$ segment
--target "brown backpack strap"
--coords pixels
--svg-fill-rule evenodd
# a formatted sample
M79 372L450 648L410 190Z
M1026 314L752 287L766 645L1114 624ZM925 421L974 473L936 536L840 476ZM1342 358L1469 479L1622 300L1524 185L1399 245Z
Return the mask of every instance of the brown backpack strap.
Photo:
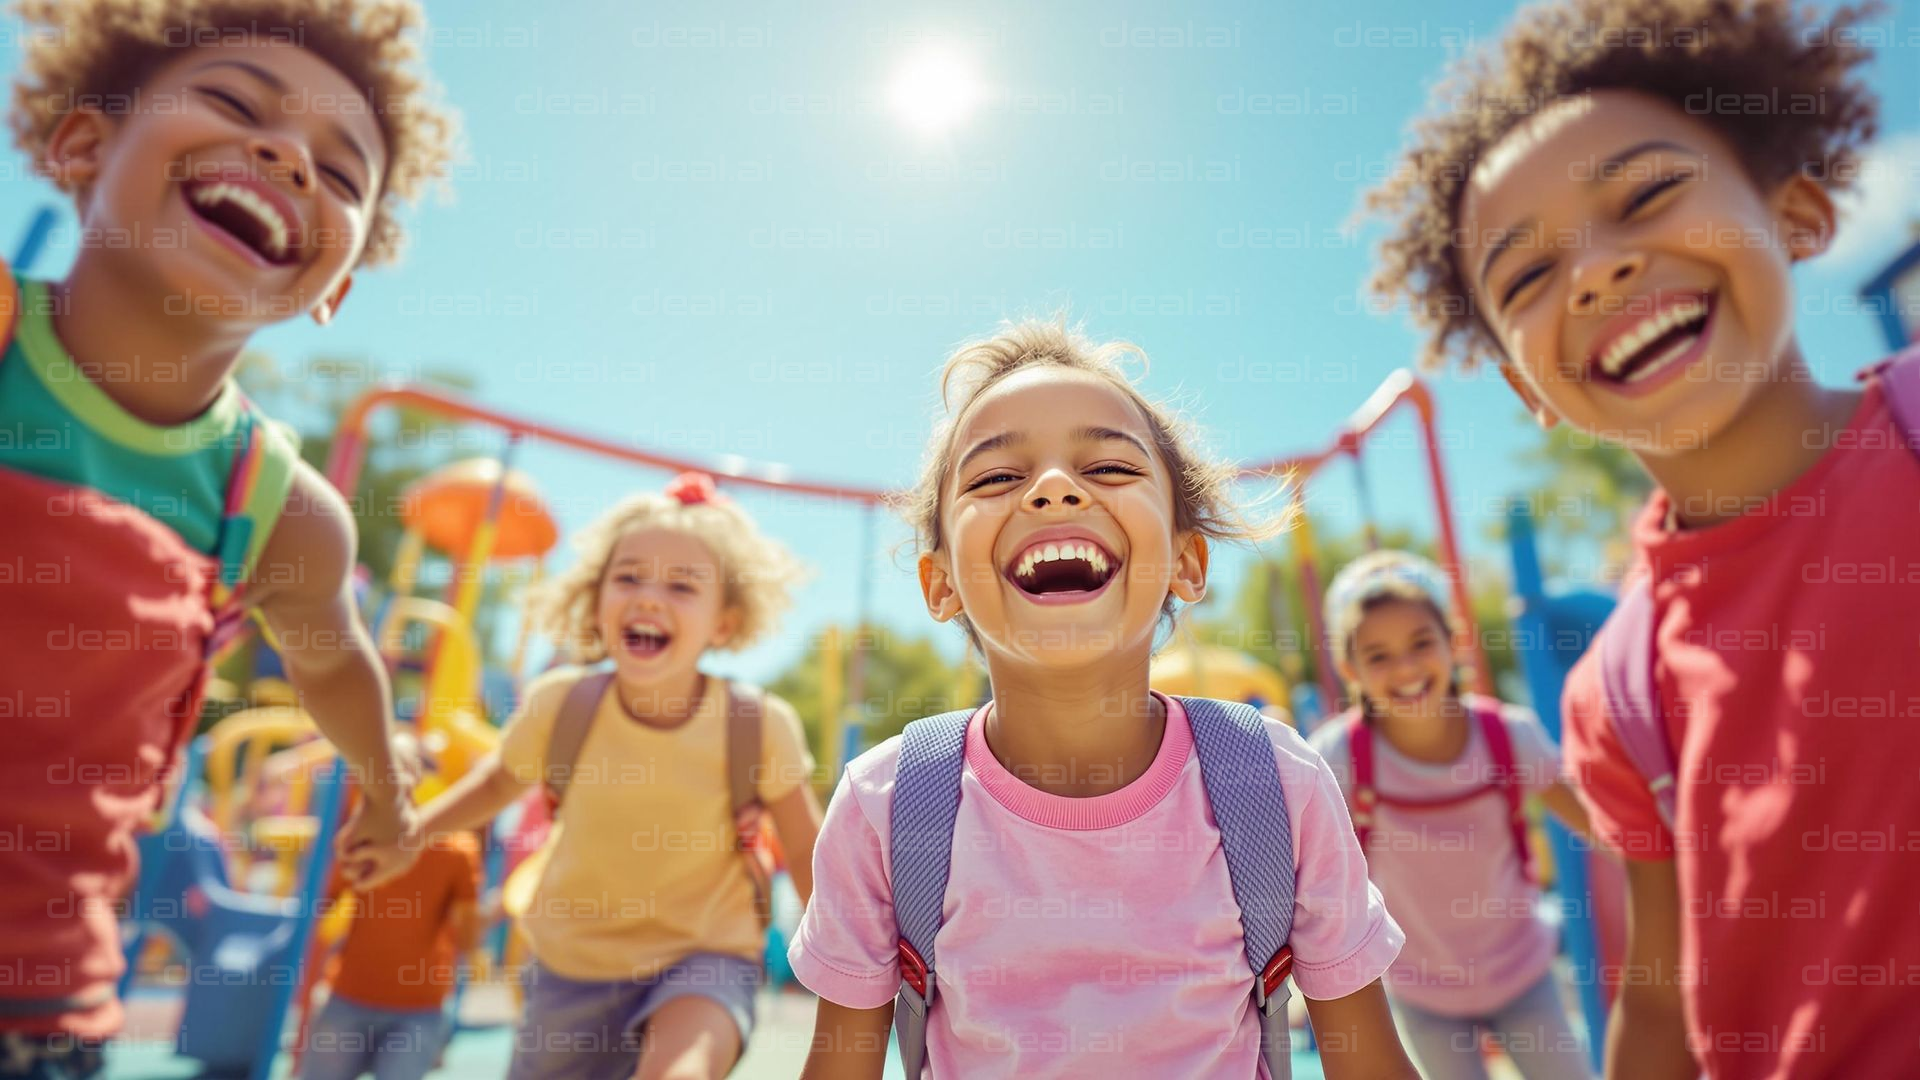
M758 801L757 773L761 757L765 704L758 691L744 690L728 681L728 743L727 754L731 808L736 812Z
M727 757L731 807L736 817L740 811L759 802L757 776L760 765L766 704L760 691L739 688L728 681L728 736ZM736 845L742 850L754 888L756 915L763 931L769 923L771 915L771 867L761 852L748 846L742 837L736 836Z
M545 785L551 809L557 810L563 800L581 751L599 706L614 678L612 671L593 671L586 674L568 689L550 733L545 765Z

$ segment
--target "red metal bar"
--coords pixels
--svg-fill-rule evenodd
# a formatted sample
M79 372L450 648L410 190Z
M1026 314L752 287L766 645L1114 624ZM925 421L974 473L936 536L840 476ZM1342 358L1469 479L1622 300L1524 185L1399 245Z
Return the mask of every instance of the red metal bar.
M786 480L646 450L512 416L451 393L415 386L391 385L372 389L354 401L340 418L338 433L325 473L334 486L351 499L363 463L366 421L372 412L384 406L406 406L443 417L480 423L510 432L610 458L675 472L695 470L708 473L724 484L736 484L874 505L885 502L886 491L804 480Z
M1244 476L1289 475L1301 490L1323 466L1343 454L1361 454L1368 438L1394 411L1404 405L1415 409L1426 454L1439 534L1440 565L1450 580L1454 607L1465 634L1460 646L1463 661L1473 669L1475 690L1490 695L1494 692L1491 674L1480 646L1477 624L1471 606L1464 561L1460 556L1440 447L1435 432L1435 406L1430 390L1412 371L1403 369L1394 372L1352 415L1327 448L1312 453L1274 460L1242 469Z

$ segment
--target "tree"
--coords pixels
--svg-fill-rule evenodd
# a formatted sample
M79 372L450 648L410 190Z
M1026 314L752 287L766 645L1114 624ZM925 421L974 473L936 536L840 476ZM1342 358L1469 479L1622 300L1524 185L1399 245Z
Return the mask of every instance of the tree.
M1541 478L1526 497L1535 519L1546 570L1558 576L1567 576L1575 561L1590 555L1599 569L1579 577L1610 577L1607 567L1617 567L1626 560L1631 522L1654 488L1652 482L1631 452L1561 424L1548 431L1542 444L1516 454L1515 462ZM1492 526L1493 534L1504 539L1506 523L1502 519Z
M864 717L859 746L872 746L898 733L912 720L977 703L959 700L964 690L961 666L945 661L932 639L924 636L905 637L888 627L869 624L857 634L843 634L839 658L843 680L858 650L864 657L864 689L851 714ZM823 693L830 634L814 634L802 658L771 682L768 689L793 705L800 716L811 747L822 763L838 754L838 749L823 747ZM829 788L836 778L830 775L819 778ZM852 693L843 681L842 695Z
M1191 632L1202 642L1238 649L1281 672L1292 685L1319 680L1319 657L1305 605L1305 589L1291 559L1264 559L1253 567L1235 595L1225 601L1225 608L1216 615L1204 607L1193 613ZM1518 669L1508 608L1511 595L1511 581L1491 567L1470 565L1466 574L1478 641L1496 686L1507 684ZM1315 566L1321 596L1339 570L1367 550L1364 534L1327 535L1315 530ZM1403 529L1389 529L1380 534L1382 548L1407 551L1438 561L1436 546Z

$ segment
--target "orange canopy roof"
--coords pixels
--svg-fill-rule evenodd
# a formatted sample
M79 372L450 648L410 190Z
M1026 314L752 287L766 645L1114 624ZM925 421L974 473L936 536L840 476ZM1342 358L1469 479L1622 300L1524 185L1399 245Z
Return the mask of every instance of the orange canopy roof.
M501 475L501 462L491 458L474 458L448 464L412 483L403 494L402 518L409 528L418 529L431 547L459 558L467 553L482 522ZM518 469L508 471L491 556L497 560L542 555L558 541L558 528L531 478Z

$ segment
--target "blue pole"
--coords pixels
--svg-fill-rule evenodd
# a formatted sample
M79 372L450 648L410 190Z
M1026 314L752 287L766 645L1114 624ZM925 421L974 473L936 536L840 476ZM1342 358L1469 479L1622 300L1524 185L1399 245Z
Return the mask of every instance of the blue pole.
M313 849L296 895L298 903L290 948L292 961L284 978L269 979L273 1002L265 1029L259 1033L259 1043L249 1075L250 1080L268 1080L280 1050L281 1039L295 993L302 982L308 954L316 928L320 901L332 868L335 836L346 787L347 767L337 759L321 774L318 805L319 825Z
M1558 606L1570 613L1578 604L1576 598L1547 598L1530 513L1523 501L1511 506L1507 519L1509 544L1514 571L1514 590L1522 605L1513 625L1520 645L1518 652L1536 713L1557 742L1560 738L1561 694L1566 671L1586 643L1558 642L1557 625L1565 620L1550 619L1549 611ZM1600 977L1601 962L1590 881L1587 848L1555 819L1549 819L1549 837L1556 870L1556 887L1563 915L1563 942L1576 978L1581 1007L1588 1028L1590 1059L1595 1070L1602 1069L1607 1008Z
M15 252L12 263L15 273L26 273L37 260L58 219L57 211L52 206L41 206L30 220L27 230Z

